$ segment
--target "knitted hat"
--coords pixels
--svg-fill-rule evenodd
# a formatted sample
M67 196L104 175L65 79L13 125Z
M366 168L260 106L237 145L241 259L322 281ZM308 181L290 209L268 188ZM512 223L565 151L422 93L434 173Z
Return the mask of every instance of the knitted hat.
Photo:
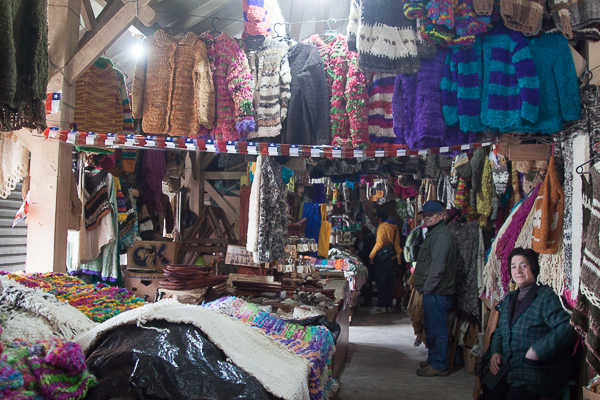
M244 26L243 37L262 35L263 36L267 36L271 31L270 21L267 10L265 8L264 0L243 0L243 6Z
M38 381L40 391L47 399L68 400L76 400L84 398L89 389L97 384L96 378L87 371L74 375L67 373L62 369L45 362L43 358L36 356L29 359L29 365ZM70 357L66 357L61 361L66 361ZM81 347L79 351L82 357Z
M6 390L12 390L17 389L23 386L24 382L22 374L18 371L14 369L11 365L5 362L0 361L0 394Z

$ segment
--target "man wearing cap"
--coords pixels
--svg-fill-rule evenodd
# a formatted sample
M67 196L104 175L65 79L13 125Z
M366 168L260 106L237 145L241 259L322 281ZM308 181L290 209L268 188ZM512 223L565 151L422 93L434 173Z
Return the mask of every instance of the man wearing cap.
M444 220L444 207L439 201L427 201L419 214L424 217L424 224L427 229L425 240L420 247L414 272L414 287L419 293L423 294L424 326L428 348L428 360L420 363L420 368L416 373L421 376L447 376L448 372L447 348L448 344L447 316L452 305L455 288L455 265L456 257L452 235Z

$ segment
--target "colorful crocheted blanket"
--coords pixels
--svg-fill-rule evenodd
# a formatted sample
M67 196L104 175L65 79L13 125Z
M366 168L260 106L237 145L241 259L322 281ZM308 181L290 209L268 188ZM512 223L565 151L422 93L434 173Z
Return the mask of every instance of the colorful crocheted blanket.
M265 311L259 310L258 306L236 297L224 297L203 306L226 315L232 316L261 330L278 342L284 345L289 349L308 360L311 366L309 378L310 400L330 399L337 390L339 384L332 378L331 358L335 350L332 334L325 326L303 326L290 323L274 316Z
M72 342L63 342L57 338L39 340L34 343L17 340L10 344L3 353L0 362L0 398L11 399L19 399L76 400L85 398L89 388L98 384L95 377L87 371L84 355L80 346Z
M95 322L102 322L125 311L139 307L145 304L143 299L137 297L131 292L123 288L109 286L100 282L94 285L85 283L79 279L65 274L57 273L27 274L4 274L8 277L29 288L38 288L55 296L59 300L65 302L78 309Z

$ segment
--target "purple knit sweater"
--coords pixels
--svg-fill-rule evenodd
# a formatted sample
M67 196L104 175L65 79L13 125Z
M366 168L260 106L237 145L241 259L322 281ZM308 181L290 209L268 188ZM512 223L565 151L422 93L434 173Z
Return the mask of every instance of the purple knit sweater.
M444 122L442 111L441 96L441 81L446 57L448 50L439 47L433 60L421 60L421 70L416 74L398 74L395 80L392 104L394 127L394 132L400 143L408 145L411 149L416 150L467 143L470 138L456 126L452 127L447 127Z

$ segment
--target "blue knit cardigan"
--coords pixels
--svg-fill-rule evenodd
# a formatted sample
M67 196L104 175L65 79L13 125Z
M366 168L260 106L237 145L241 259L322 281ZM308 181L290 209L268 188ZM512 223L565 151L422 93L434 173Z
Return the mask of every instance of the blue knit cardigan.
M528 46L534 62L539 80L539 112L537 121L531 122L522 118L518 124L502 131L519 131L523 132L551 134L563 130L563 121L575 121L581 117L581 106L577 76L570 49L568 45L568 40L561 34L549 33L539 37L528 39Z

